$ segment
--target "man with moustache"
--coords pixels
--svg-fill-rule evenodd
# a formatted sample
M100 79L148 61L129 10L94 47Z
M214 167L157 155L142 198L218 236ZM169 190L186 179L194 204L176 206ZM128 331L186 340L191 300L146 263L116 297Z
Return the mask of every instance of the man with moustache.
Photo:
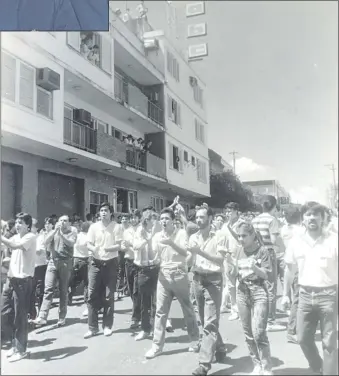
M210 369L215 355L217 361L225 357L225 348L219 330L220 309L221 305L223 284L223 266L226 254L226 236L221 232L216 233L211 227L212 217L212 212L210 208L206 207L202 207L196 211L196 223L199 227L199 231L190 237L188 245L188 251L195 255L195 261L192 269L194 273L193 287L199 310L200 319L203 327L203 336L201 342L199 357L199 365L191 374L198 376L205 376Z
M157 287L157 299L153 341L153 346L146 354L146 358L150 359L162 353L165 340L166 327L166 323L174 296L178 299L182 309L185 321L191 344L188 350L189 352L199 352L199 331L198 326L190 296L190 291L186 258L187 256L186 246L187 242L187 235L185 229L176 229L174 225L175 213L170 209L166 208L161 211L160 222L163 230L153 236L152 247L160 262L160 269Z
M337 344L337 321L338 315L337 298L338 276L338 236L328 232L324 229L325 211L324 207L312 201L303 206L301 210L304 225L306 229L305 233L290 239L285 256L286 268L284 286L284 295L282 299L282 305L286 308L290 303L289 294L295 273L298 269L299 297L297 316L297 335L298 341L311 369L315 374L330 375L338 375ZM318 323L320 323L323 352L323 360L315 343L315 335Z

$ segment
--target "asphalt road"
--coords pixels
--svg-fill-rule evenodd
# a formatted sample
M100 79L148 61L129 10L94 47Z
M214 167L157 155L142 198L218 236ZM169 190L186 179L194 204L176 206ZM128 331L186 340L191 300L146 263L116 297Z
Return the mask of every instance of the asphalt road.
M6 375L37 375L42 374L47 375L78 374L89 375L97 374L144 375L148 374L169 375L190 375L192 371L197 365L198 354L187 353L188 343L188 338L183 328L183 322L181 310L178 302L174 301L171 310L171 316L174 328L174 333L168 333L163 355L151 360L146 360L144 355L151 345L151 339L138 342L135 341L129 327L131 312L131 300L127 297L116 303L116 310L113 335L109 338L102 335L86 340L82 338L87 329L86 321L80 317L85 307L80 303L69 308L66 326L61 328L56 328L57 308L53 308L50 313L48 326L32 331L29 335L29 344L30 358L22 360L16 363L9 363L6 357L6 349L1 352L1 374ZM221 332L229 351L228 357L223 364L213 364L210 375L241 375L252 371L252 366L244 340L242 329L239 321L228 322L228 314L223 314L221 320ZM288 344L286 340L286 331L269 333L275 375L302 375L307 374L307 364L298 345ZM278 315L280 322L285 323L287 319L282 315ZM319 346L319 335L317 333Z

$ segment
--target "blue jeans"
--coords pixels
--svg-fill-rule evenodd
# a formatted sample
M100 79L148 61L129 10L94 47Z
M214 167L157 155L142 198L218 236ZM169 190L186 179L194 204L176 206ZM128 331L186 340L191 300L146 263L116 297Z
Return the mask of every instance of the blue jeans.
M224 345L219 330L220 311L221 305L223 285L223 278L222 273L202 273L194 272L193 284L194 292L198 307L200 319L203 329L203 336L201 342L199 357L199 364L201 364L208 369L210 369L216 351L224 351Z
M337 287L321 288L316 288L300 286L299 293L299 301L297 315L297 333L298 341L311 369L315 371L323 370L323 375L338 375L337 344L337 318L338 314L337 299ZM315 343L315 335L318 323L320 324L323 352L323 361L320 356L318 349Z
M264 284L246 284L242 282L238 285L237 298L237 302L239 315L245 335L247 345L254 365L260 365L265 370L271 370L271 363L270 346L266 331L268 319L269 307L269 301L268 292Z
M268 272L268 278L265 282L267 288L268 296L269 311L268 316L268 323L271 324L275 324L276 314L277 289L278 268L277 259L275 251L272 249L270 249L270 255L272 270L269 274Z

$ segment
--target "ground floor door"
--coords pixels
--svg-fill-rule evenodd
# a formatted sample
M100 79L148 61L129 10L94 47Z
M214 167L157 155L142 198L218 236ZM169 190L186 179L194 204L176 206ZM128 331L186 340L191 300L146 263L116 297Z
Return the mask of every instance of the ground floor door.
M22 167L14 164L6 163L1 163L1 219L6 220L15 218L15 215L21 211L21 204L22 182Z

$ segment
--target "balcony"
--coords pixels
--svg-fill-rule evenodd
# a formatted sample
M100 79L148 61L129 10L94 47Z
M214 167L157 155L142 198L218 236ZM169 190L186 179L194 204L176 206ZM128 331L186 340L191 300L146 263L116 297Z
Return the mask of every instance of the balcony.
M96 130L67 118L64 118L64 143L79 149L87 151L112 161L120 163L121 167L125 169L128 167L157 177L162 179L166 179L166 169L165 160L148 152L142 152L132 146L125 143L114 137L103 132L104 131L100 128Z
M154 103L150 101L146 95L137 87L128 81L117 73L115 73L114 80L114 91L116 100L121 104L129 108L133 111L134 110L138 113L147 118L152 122L162 127L163 127L164 123L163 114L163 110L158 106Z
M73 146L79 149L84 150L96 154L97 144L97 138L96 131L88 126L79 123L68 118L64 118L64 143L68 145Z

